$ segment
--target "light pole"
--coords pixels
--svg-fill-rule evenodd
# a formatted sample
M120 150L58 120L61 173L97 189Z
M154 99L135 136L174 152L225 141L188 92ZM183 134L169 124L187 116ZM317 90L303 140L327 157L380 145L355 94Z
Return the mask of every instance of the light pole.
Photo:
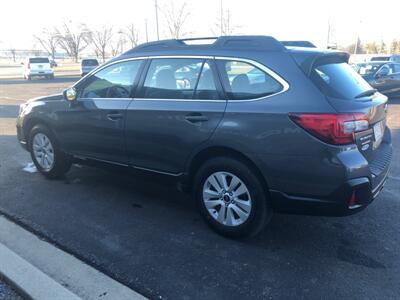
M220 3L220 34L222 37L223 33L223 0L221 0Z
M158 7L157 0L155 0L155 8L156 22L157 38L158 41L159 39L159 28L158 13Z

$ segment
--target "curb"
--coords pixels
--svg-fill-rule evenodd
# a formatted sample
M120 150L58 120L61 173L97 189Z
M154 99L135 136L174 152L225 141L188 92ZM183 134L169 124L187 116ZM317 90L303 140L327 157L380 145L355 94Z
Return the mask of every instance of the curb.
M29 299L47 299L51 300L88 299L146 299L141 295L73 256L63 251L47 242L40 239L35 235L19 226L5 217L0 215L0 275L16 289L20 293Z

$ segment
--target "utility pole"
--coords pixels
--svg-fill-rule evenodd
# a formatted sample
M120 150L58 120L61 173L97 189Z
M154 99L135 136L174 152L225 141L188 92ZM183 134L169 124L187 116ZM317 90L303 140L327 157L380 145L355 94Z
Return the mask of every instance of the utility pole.
M146 42L148 42L148 30L147 21L147 17L145 20L145 26L146 38Z
M328 21L328 25L327 38L327 48L329 49L330 42L330 38L331 24L331 19L329 15Z
M155 8L156 22L157 38L158 41L159 39L159 28L158 13L158 7L157 0L155 0Z
M220 34L222 37L223 33L223 0L220 0Z

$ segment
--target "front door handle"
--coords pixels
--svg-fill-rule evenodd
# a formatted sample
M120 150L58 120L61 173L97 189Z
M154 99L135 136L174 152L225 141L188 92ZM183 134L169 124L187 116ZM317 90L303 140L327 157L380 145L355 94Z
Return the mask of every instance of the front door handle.
M187 115L186 114L185 119L188 121L192 123L203 122L208 121L208 117L205 116L199 113L195 113Z
M116 121L123 118L123 114L119 113L111 113L107 114L107 119L111 121Z

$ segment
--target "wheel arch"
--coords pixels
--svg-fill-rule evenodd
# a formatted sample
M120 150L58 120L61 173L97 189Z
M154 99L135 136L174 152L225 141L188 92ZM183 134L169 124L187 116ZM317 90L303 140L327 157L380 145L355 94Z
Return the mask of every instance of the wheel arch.
M269 190L267 181L255 162L245 154L233 148L224 146L211 146L201 150L194 155L189 162L186 171L187 177L186 184L190 190L191 189L196 172L203 163L213 158L218 157L227 157L235 159L245 163L248 167L252 169L257 177L261 182L265 191L265 192L269 194Z
M54 133L54 132L49 125L49 123L41 118L37 117L32 117L30 118L24 122L23 131L24 136L28 147L30 147L29 143L30 137L30 133L32 129L33 128L38 125L42 125L49 129L54 135L57 139L57 137Z

